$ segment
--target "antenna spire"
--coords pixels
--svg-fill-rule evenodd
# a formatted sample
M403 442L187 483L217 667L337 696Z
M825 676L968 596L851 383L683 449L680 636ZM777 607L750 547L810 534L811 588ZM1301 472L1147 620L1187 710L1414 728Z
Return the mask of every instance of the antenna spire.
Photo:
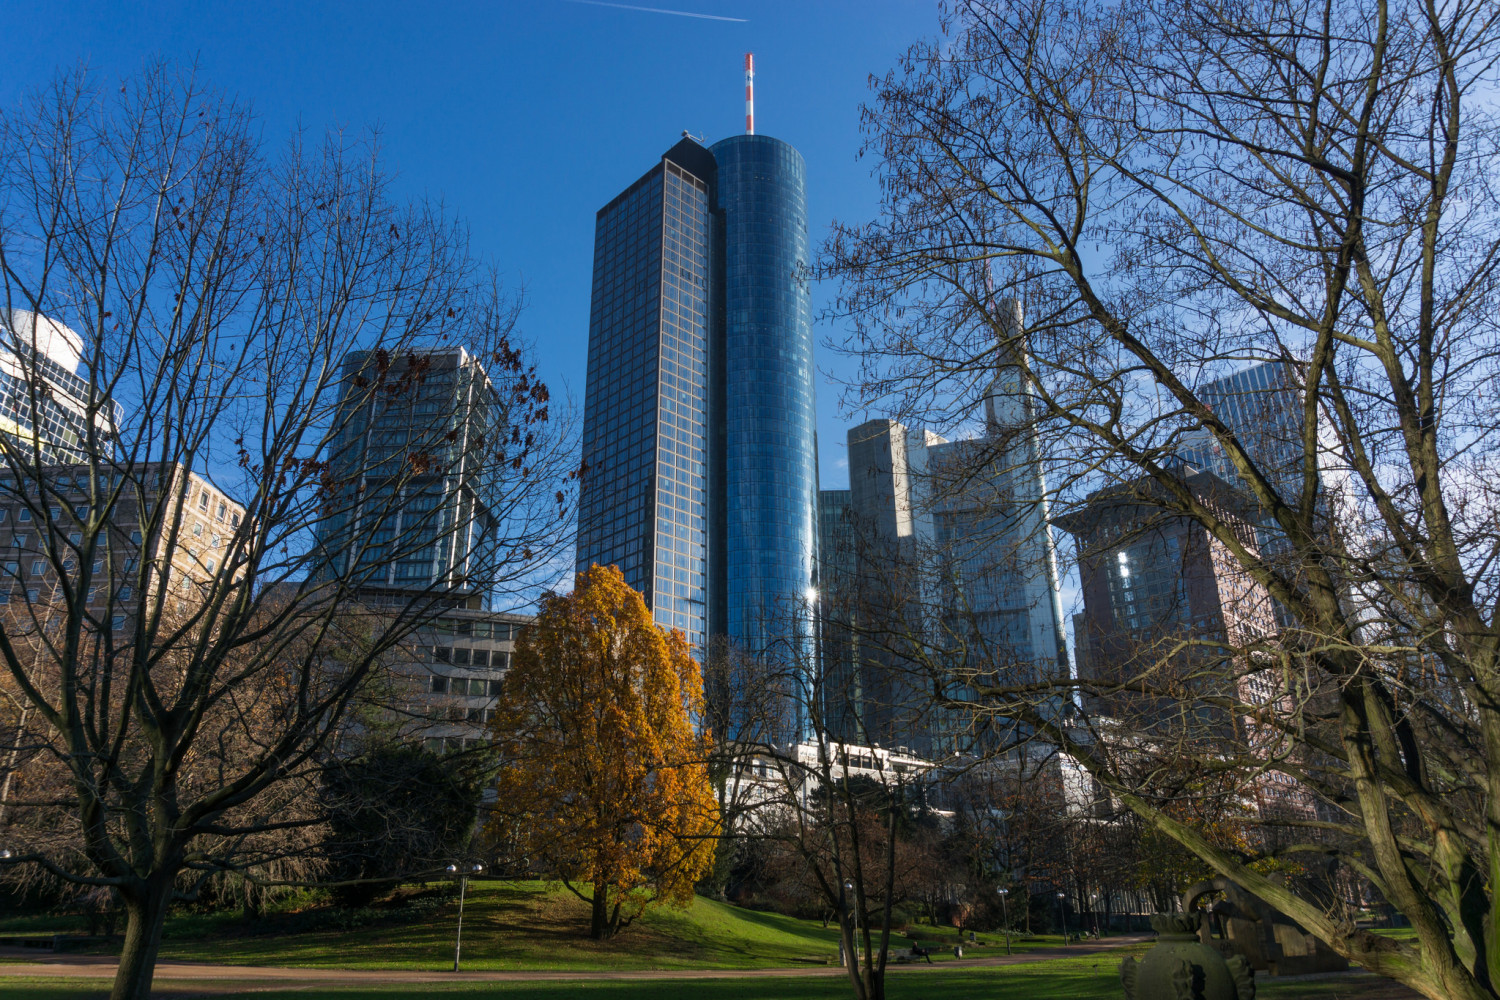
M753 53L746 53L744 58L745 80L745 128L746 134L755 135L754 118L754 100L753 96L754 70Z

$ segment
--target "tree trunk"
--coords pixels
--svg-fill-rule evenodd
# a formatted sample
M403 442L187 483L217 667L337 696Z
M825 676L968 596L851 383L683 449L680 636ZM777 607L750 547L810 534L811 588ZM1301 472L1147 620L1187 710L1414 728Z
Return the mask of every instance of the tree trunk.
M262 916L261 895L254 884L249 878L245 877L242 882L243 900L243 915L246 920L256 920Z
M858 939L854 931L852 915L840 916L840 930L845 952L846 968L849 973L856 1000L868 1000L868 990L860 963L857 959L855 946Z
M172 888L171 878L151 880L142 886L123 889L122 894L127 919L124 941L110 1000L149 1000L164 922L168 910Z
M610 936L608 909L608 889L607 885L595 882L593 889L591 908L591 921L590 938L597 940L602 940Z

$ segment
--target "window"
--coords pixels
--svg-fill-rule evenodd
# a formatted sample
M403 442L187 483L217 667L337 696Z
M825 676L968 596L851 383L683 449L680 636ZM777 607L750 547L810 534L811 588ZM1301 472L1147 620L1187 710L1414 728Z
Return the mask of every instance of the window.
M452 650L452 658L451 662L457 665L469 665L470 661L470 650L465 648L456 648Z
M77 546L81 544L82 538L82 533L74 532L69 534L69 541L72 545Z
M74 512L77 519L81 522L86 522L90 514L90 509L88 505L79 505L74 507Z
M139 530L135 530L130 533L130 539L132 543L140 544L142 540L142 535Z
M103 559L96 559L92 565L92 572L96 574L102 572L104 567L104 563Z
M478 667L484 667L489 665L490 655L489 650L479 649L472 650L472 665Z
M205 491L200 494L198 507L199 506L200 511L206 512L209 507L210 498L208 493Z
M7 573L14 575L19 574L19 563L16 561L7 561L4 565Z
M121 601L128 601L131 596L131 588L127 586L123 586L119 589L118 598Z
M194 522L192 530L192 534L195 536L201 537L203 533L204 527L202 522Z
M0 605L8 605L10 601L10 595L9 591L0 591Z
M31 575L42 575L45 571L45 562L39 559L33 561L31 565Z
M213 559L208 559L205 564L207 572L212 573L216 570L216 561Z
M240 516L237 512L231 515L230 523L232 527L238 527L240 523Z
M499 679L492 679L487 682L489 697L496 697L500 696L502 689L503 681Z
M6 520L8 515L8 511L6 509L0 508L0 523L4 523Z
M28 508L23 508L18 511L18 521L23 522L30 522L32 519L32 511Z
M215 534L211 536L211 547L216 548L220 547L222 543L221 536Z
M433 675L431 678L431 693L447 693L448 689L448 677L440 675Z
M448 663L452 662L453 651L451 647L436 647L434 650L434 658L436 662Z
M61 509L58 507L50 507L50 516L53 521L58 521L61 517Z
M227 504L221 500L217 506L216 513L216 520L223 521L225 517L227 509Z
M28 588L26 592L28 602L34 604L37 602L39 594L39 590L32 588Z
M125 617L124 615L114 615L112 619L111 627L113 631L121 631L124 629Z
M93 604L96 600L98 587L90 587L87 592L86 601L89 604Z

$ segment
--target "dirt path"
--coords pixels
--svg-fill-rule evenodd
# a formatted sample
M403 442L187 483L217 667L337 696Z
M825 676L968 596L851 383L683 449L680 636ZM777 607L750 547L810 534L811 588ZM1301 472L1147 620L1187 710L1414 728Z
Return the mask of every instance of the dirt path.
M185 981L275 984L279 986L403 984L467 982L511 982L589 980L617 980L782 978L843 975L844 970L836 966L817 966L747 969L577 971L462 971L352 970L221 965L162 960L157 967L155 982ZM931 969L953 969L1022 964L1063 957L1081 957L1105 953L1120 947L1149 940L1146 936L1112 938L1098 943L1049 948L1020 955L957 959L934 964L890 965L892 973L908 973ZM27 962L0 962L0 980L9 977L57 978L113 978L117 960L110 956L46 955ZM0 956L10 959L34 954L14 949L0 949Z

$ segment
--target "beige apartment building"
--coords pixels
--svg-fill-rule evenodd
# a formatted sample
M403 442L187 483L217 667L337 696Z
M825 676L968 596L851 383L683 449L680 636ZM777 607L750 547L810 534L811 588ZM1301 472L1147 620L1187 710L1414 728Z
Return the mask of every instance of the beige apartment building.
M40 479L0 474L0 604L42 610L59 599L59 580L65 576L76 585L82 583L81 560L91 558L86 606L100 615L110 611L112 629L123 629L127 614L139 604L141 586L168 588L168 597L183 611L223 569L246 509L205 478L175 463L151 463L126 469L93 473L87 465L47 466ZM181 499L180 522L173 532L174 508L153 519L163 498ZM107 512L97 508L98 499L119 488L119 498ZM86 540L93 535L98 539L91 552Z

